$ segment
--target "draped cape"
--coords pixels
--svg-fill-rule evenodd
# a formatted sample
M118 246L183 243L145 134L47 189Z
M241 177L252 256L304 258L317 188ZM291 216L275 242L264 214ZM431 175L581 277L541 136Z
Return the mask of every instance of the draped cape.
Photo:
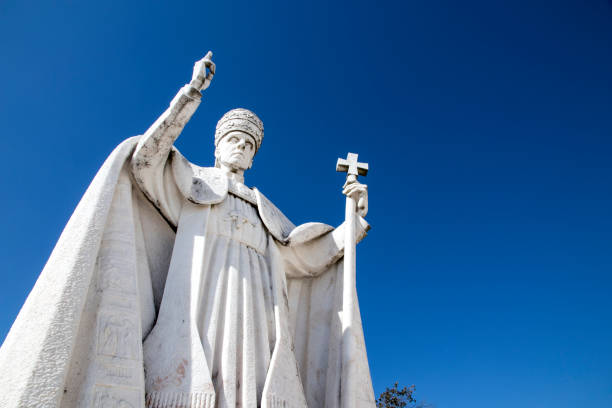
M164 293L176 232L164 217L139 189L130 172L129 159L138 141L138 136L126 140L115 149L100 169L75 210L0 349L0 407L144 407L146 374L143 363L143 343L154 326ZM270 246L275 297L276 340L263 392L262 407L285 407L336 408L342 405L341 367L342 251L321 270L308 271L308 262L284 262L278 251L316 239L334 228L314 222L296 227L270 202L256 190L258 212L271 236ZM362 329L358 320L358 346L353 360L361 373L352 389L358 390L359 407L375 407ZM211 194L227 195L227 185L206 183L208 177L198 177L197 168L182 187L192 190L186 197L196 204L211 205L198 201L197 187L209 188ZM214 407L214 389L205 397L165 401L168 407ZM177 382L186 371L197 369L187 364L177 371ZM176 172L188 172L184 162ZM360 316L357 302L354 315ZM208 386L204 375L203 389Z

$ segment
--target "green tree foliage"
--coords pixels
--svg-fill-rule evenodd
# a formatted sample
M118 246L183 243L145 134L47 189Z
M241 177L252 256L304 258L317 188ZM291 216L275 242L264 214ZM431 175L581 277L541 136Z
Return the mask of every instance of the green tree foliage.
M381 393L376 402L378 408L434 408L430 405L423 402L418 402L414 397L415 386L405 387L401 389L398 388L398 383L396 382L392 388L388 388L383 392Z

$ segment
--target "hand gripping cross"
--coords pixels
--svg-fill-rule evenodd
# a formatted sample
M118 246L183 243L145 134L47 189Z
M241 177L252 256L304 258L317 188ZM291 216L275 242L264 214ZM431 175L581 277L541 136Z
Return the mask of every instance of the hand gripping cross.
M357 392L353 389L358 372L354 362L356 353L356 339L353 331L356 325L355 306L357 301L356 288L356 243L355 239L356 219L356 199L352 196L346 196L344 252L343 291L342 322L342 357L341 408L353 408L357 406L355 398ZM339 158L337 162L336 171L347 173L346 185L356 182L358 175L366 176L368 169L368 164L358 162L358 155L349 152L346 159Z

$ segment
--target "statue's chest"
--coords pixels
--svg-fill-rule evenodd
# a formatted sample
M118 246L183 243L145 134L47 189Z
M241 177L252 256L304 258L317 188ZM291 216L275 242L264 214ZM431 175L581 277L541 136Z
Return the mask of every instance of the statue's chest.
M257 208L247 201L233 194L228 194L221 203L213 205L211 209L211 215L209 221L210 226L209 232L229 238L234 241L252 248L261 253L265 253L267 238L266 231L257 211Z

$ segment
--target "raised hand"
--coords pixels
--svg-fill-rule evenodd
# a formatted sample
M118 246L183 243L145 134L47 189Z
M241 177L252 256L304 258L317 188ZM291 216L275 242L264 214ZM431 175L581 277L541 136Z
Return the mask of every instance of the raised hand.
M202 91L208 88L214 76L215 72L215 65L212 61L212 57L213 53L209 50L206 55L200 60L195 63L193 71L192 79L190 84L199 91Z

